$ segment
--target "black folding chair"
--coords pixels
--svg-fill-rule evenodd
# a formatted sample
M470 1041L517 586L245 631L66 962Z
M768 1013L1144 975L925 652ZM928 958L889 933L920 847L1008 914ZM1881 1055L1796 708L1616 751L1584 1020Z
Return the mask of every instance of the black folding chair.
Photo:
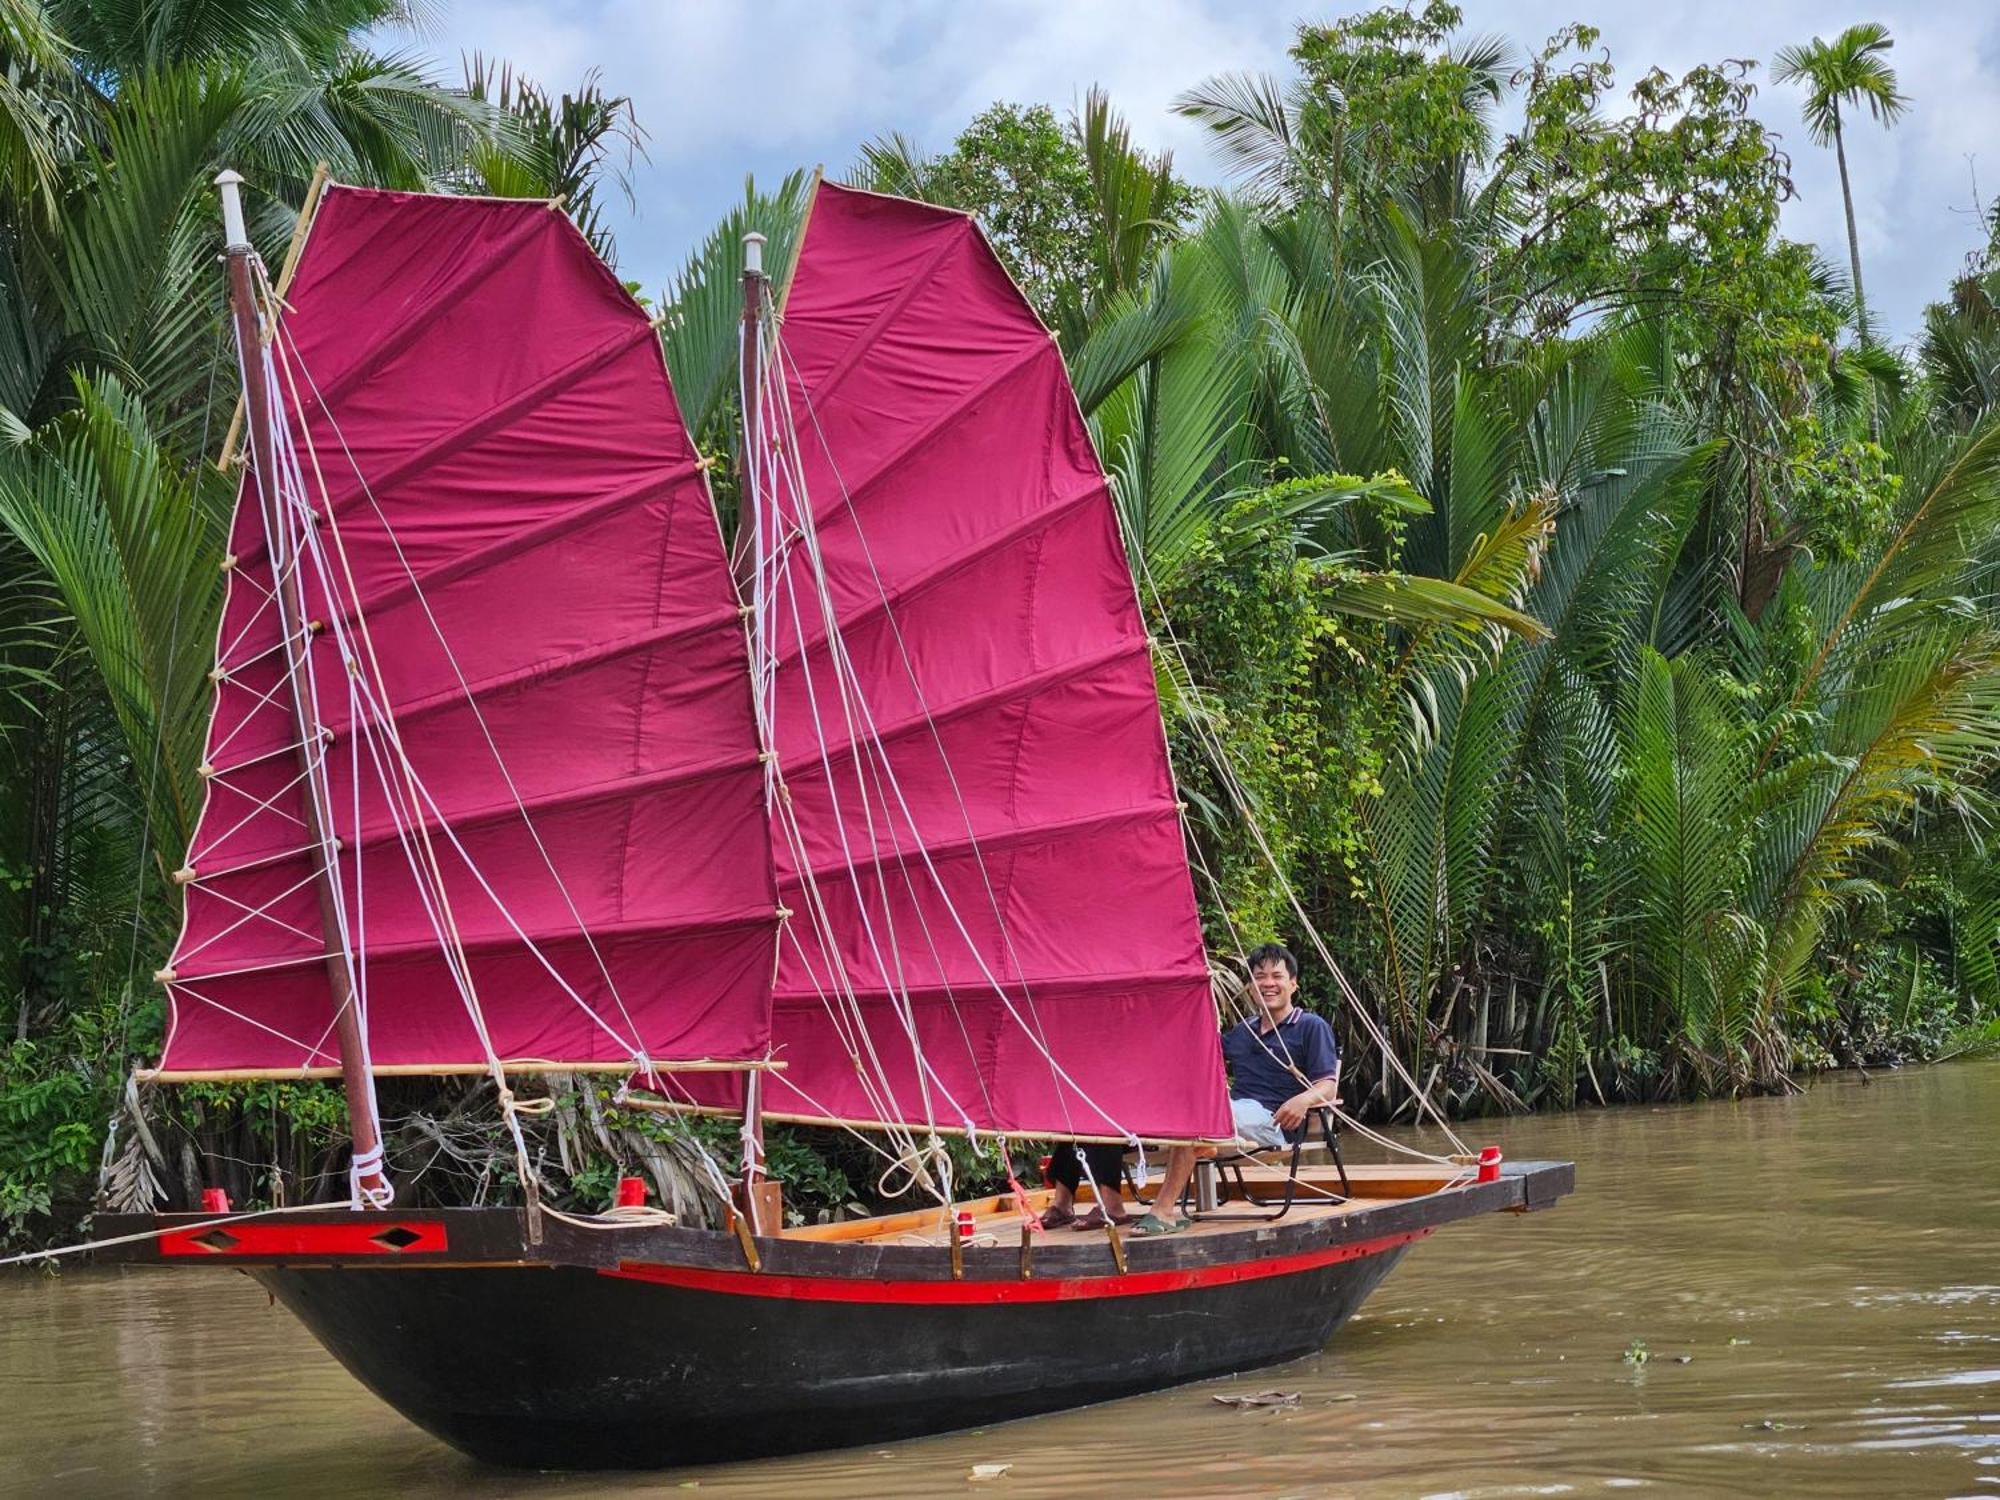
M1309 1109L1296 1139L1291 1143L1283 1199L1260 1197L1251 1192L1244 1175L1245 1165L1263 1165L1263 1152L1240 1150L1214 1158L1208 1165L1215 1174L1219 1203L1229 1202L1229 1184L1233 1179L1236 1196L1240 1201L1262 1207L1269 1207L1276 1203L1276 1211L1259 1217L1265 1221L1274 1221L1287 1215L1297 1199L1298 1175L1309 1130L1316 1125L1340 1178L1342 1193L1336 1201L1345 1201L1352 1197L1351 1184L1342 1155L1334 1110L1331 1105L1316 1105Z

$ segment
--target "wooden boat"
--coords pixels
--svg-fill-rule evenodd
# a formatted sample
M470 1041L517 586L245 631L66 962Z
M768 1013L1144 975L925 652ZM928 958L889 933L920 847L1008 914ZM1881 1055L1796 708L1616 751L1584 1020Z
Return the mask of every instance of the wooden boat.
M554 205L328 189L302 225L297 265L267 285L224 174L226 238L246 402L249 465L231 532L202 817L182 870L186 926L161 979L172 1017L156 1081L342 1076L355 1140L348 1205L113 1219L117 1259L253 1273L363 1382L415 1421L478 1458L541 1467L651 1466L873 1441L1041 1412L1271 1363L1319 1349L1412 1243L1457 1218L1548 1205L1572 1186L1568 1165L1435 1158L1412 1168L1305 1169L1285 1213L1236 1200L1159 1239L1035 1231L1041 1192L959 1202L941 1137L1213 1143L1232 1133L1214 1006L1146 636L1108 487L1054 345L969 219L919 204L820 186L779 305L750 243L740 375L742 520L729 555L651 323ZM622 1073L635 1103L742 1117L744 1152L724 1228L696 1228L634 1204L597 1216L540 1203L523 1130L540 1073ZM386 1154L373 1085L384 1073L491 1076L528 1198L509 1208L396 1207L416 1174ZM873 1131L892 1175L932 1193L934 1207L850 1223L788 1228L763 1176L767 1118Z
M527 1243L520 1213L468 1209L311 1215L176 1228L136 1254L167 1265L247 1268L366 1386L413 1421L468 1454L497 1464L541 1468L659 1467L870 1443L1027 1416L1277 1363L1318 1352L1411 1246L1447 1222L1473 1215L1545 1207L1572 1186L1568 1164L1507 1164L1495 1182L1456 1184L1444 1169L1352 1166L1353 1200L1299 1206L1274 1223L1264 1208L1232 1203L1184 1235L1122 1243L1122 1265L1104 1234L1022 1236L1012 1195L967 1204L977 1232L955 1257L942 1210L788 1231L755 1240L759 1269L749 1270L734 1234L667 1226L588 1230L552 1221L539 1245ZM1318 1191L1338 1189L1330 1171L1305 1174Z

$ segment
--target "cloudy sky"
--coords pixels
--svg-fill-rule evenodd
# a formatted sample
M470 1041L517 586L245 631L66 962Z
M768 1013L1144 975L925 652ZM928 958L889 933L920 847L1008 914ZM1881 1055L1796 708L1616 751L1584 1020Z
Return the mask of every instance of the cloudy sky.
M1318 9L1261 0L571 0L454 0L411 44L455 74L460 53L481 50L559 89L598 69L608 90L633 98L649 147L635 174L636 207L615 213L623 273L657 288L739 192L746 172L773 180L795 165L845 172L863 142L897 129L929 149L943 149L971 116L996 99L1070 107L1093 82L1105 85L1145 146L1171 150L1182 173L1202 183L1221 179L1197 128L1170 113L1170 99L1188 85L1222 70L1290 71L1285 51L1298 17L1327 18L1360 8L1359 2ZM1623 82L1657 64L1673 71L1729 56L1768 60L1776 48L1867 18L1888 24L1898 43L1890 58L1914 107L1893 133L1863 121L1849 136L1864 273L1872 307L1894 337L1906 338L1981 236L1972 209L2000 192L2000 5L1983 0L1871 0L1853 13L1810 0L1466 0L1468 27L1534 43L1573 18L1598 24ZM1837 173L1830 153L1812 148L1798 122L1796 89L1765 84L1758 107L1793 154L1799 199L1787 208L1786 230L1846 264Z

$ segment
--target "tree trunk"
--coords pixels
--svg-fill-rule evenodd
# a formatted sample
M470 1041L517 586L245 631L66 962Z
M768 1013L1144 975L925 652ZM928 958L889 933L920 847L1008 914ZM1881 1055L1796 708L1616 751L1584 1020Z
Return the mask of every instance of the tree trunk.
M1849 243L1852 283L1856 304L1857 334L1864 348L1870 343L1871 337L1864 296L1854 209L1848 169L1844 149L1844 140L1836 102L1833 135L1842 189L1847 234Z

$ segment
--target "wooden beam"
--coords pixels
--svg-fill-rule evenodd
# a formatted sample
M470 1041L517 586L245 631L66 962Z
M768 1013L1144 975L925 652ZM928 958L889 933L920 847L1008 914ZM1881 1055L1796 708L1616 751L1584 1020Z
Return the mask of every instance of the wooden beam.
M142 1083L176 1084L202 1082L285 1081L342 1077L339 1066L251 1068L227 1070L184 1070L138 1069L133 1076ZM535 1059L504 1060L500 1065L506 1073L527 1075L566 1072L630 1074L635 1068L629 1060L614 1062L566 1062ZM762 1059L742 1061L702 1059L655 1063L657 1072L747 1072L780 1071L788 1065L783 1061ZM491 1068L482 1062L457 1064L382 1064L371 1069L378 1076L440 1077L449 1076L491 1076ZM655 1108L651 1101L629 1101L644 1108Z

